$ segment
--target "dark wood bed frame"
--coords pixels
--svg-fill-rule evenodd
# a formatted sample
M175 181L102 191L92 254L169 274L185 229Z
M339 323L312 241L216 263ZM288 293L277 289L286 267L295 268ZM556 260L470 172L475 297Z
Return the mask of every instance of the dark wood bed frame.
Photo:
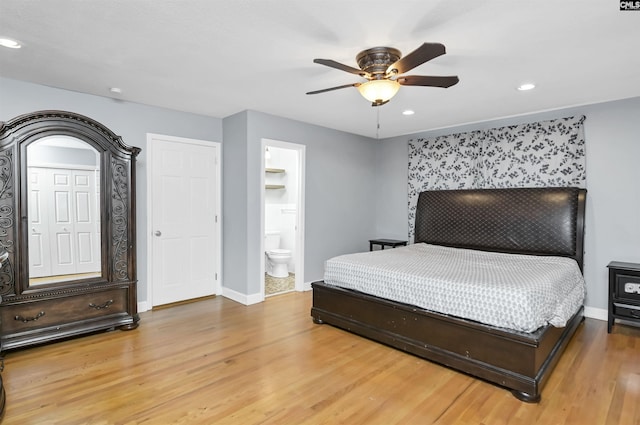
M583 319L583 307L579 309L564 328L545 326L532 333L514 331L446 315L319 282L313 282L313 303L311 314L315 323L329 324L510 389L517 398L526 402L539 402L542 387ZM416 213L415 242L481 250L522 254L566 256L575 259L582 270L586 190L575 188L519 188L515 189L491 189L428 191L420 193Z

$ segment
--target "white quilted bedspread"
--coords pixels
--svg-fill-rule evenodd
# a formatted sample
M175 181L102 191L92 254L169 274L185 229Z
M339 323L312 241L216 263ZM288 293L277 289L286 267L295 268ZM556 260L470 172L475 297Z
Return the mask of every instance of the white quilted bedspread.
M326 261L324 279L325 283L420 307L432 311L469 319L490 325L526 332L531 332L548 324L561 328L585 301L585 283L576 261L567 258L506 254L444 247L420 243L399 248L344 255Z

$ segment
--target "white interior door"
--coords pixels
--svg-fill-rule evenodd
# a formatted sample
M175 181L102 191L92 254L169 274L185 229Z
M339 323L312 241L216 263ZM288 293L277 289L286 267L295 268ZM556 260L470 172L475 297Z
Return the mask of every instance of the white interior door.
M218 285L219 227L217 222L219 186L218 155L219 148L217 143L155 135L148 135L148 143L150 155L151 209L151 299L154 306L171 303L215 294L219 292Z
M29 183L30 197L29 201L30 241L29 249L31 278L53 275L66 275L97 272L101 271L100 236L98 231L100 222L94 193L96 188L95 171L57 168L29 167Z
M32 278L47 276L51 276L51 257L49 237L49 220L47 219L48 209L48 202L45 178L46 180L45 169L30 167L28 175L29 183L29 198L28 202L29 230L29 276Z
M51 181L53 185L52 196L53 215L49 217L54 220L49 224L52 231L52 261L51 266L53 275L75 274L74 251L72 221L73 206L71 204L73 196L71 185L71 172L68 170L53 170Z
M72 175L73 186L72 189L74 213L74 241L77 248L76 261L76 273L83 273L98 272L101 268L101 258L99 227L99 221L96 194L96 180L95 171L79 170L73 170Z

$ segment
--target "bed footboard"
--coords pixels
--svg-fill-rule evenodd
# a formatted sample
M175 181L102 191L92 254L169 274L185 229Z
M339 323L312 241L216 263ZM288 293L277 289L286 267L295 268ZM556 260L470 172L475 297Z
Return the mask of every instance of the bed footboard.
M575 331L583 319L583 308L579 310L564 328L544 327L533 333L511 331L432 312L408 305L337 287L320 282L313 282L313 304L311 315L315 323L326 323L440 364L510 389L517 398L526 402L539 402L541 389Z

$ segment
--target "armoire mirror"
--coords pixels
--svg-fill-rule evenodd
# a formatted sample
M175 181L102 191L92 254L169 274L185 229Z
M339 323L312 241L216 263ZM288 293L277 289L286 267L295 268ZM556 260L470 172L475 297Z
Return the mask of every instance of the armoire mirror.
M99 277L102 275L101 264L100 176L100 154L92 145L78 138L60 135L43 137L28 145L26 151L26 168L28 213L28 226L29 238L28 242L29 286Z
M107 127L88 117L67 111L37 111L0 123L0 249L8 251L8 259L0 267L0 342L5 350L105 329L132 329L138 326L136 287L135 208L135 159L141 149L127 145Z

